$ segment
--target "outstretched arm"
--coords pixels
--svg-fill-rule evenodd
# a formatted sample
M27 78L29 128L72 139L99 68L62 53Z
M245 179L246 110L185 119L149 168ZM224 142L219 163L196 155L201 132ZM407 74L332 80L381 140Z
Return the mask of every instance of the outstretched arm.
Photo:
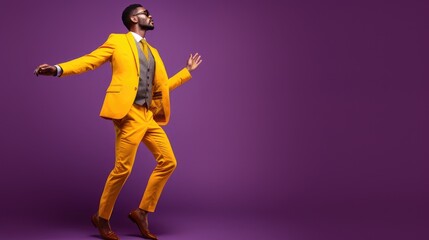
M193 54L195 55L190 54L186 67L169 79L168 83L170 91L175 90L174 89L188 81L191 77L190 72L194 70L199 66L202 61L201 57L202 56L197 53Z
M81 57L70 61L53 66L46 64L39 65L34 71L35 76L41 75L50 76L65 76L73 74L78 74L83 73L89 70L92 70L98 67L110 59L111 55L113 54L115 41L115 34L111 34L106 42L102 45L92 52Z

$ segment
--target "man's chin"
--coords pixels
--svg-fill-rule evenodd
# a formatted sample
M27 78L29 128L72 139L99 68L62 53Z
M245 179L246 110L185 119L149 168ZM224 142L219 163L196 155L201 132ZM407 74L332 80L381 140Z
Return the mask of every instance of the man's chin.
M155 28L153 24L152 25L146 24L148 25L144 24L146 25L140 24L139 23L139 28L143 30L147 30L145 31L150 30L154 30L154 28Z
M154 30L155 27L152 25L147 25L142 27L144 28L142 29L147 30Z

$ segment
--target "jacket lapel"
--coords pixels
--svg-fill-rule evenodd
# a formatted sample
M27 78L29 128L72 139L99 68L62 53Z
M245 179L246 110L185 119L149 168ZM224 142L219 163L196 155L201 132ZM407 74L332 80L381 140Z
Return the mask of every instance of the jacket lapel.
M155 70L154 81L155 79L162 82L159 84L163 84L167 79L163 79L167 77L166 76L164 77L163 71L166 73L164 65L162 60L157 50L154 48L149 44L148 45L148 46L153 56L155 63Z
M137 73L140 73L140 69L139 58L138 52L135 40L131 32L128 32L126 35L127 39L133 54L137 71Z

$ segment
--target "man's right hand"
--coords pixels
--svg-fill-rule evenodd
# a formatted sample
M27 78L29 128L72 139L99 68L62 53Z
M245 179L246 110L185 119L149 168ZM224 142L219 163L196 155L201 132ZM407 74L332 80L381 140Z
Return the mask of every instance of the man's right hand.
M34 73L37 77L39 75L52 76L56 76L57 74L57 68L54 66L53 66L46 64L41 64L43 65L39 65L34 71Z

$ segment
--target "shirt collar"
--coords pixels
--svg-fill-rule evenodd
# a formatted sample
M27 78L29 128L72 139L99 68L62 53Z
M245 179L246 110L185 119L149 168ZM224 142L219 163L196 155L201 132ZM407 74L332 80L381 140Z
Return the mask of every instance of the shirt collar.
M134 32L131 32L131 33L136 41L139 42L143 39L141 36ZM145 37L144 39L146 40Z

